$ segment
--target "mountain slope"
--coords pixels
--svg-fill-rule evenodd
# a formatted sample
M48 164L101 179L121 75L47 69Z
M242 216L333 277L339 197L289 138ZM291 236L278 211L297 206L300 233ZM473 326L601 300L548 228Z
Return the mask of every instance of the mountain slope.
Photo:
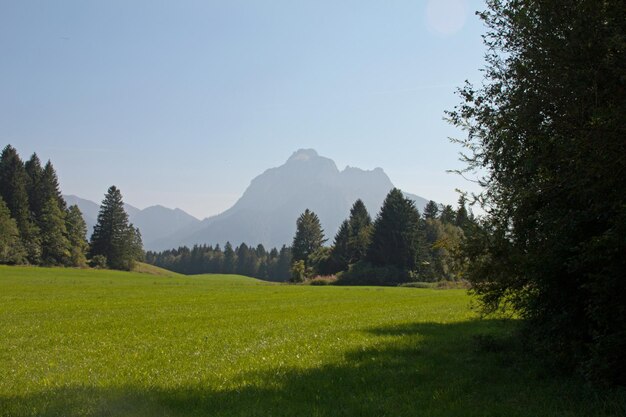
M334 162L330 159L320 156L313 149L303 149L296 152L280 167L268 169L262 174L252 180L250 185L234 206L219 215L206 219L192 231L177 233L167 238L154 241L153 246L157 249L165 249L182 245L192 245L198 243L223 244L227 241L238 244L243 242L254 245L261 243L267 247L279 247L284 244L290 244L295 232L296 218L308 207L319 216L327 238L331 241L340 224L349 214L349 210L356 199L361 198L374 219L386 195L394 186L381 168L368 171L357 168L348 167L342 171L338 170ZM427 201L422 197L406 195L416 201L417 207L422 210Z

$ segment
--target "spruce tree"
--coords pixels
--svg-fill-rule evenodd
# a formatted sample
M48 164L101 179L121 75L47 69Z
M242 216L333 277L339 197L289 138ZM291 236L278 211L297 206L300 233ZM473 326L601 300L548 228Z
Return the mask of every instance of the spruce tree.
M33 215L35 222L40 215L47 198L42 189L42 179L44 171L41 162L36 153L33 153L30 159L24 163L27 176L27 191L30 210Z
M60 209L64 212L67 208L67 205L63 197L61 192L57 174L51 162L52 161L48 161L45 166L43 170L41 181L42 187L42 193L46 199L53 197L56 199Z
M224 249L223 272L227 274L231 274L235 273L237 261L236 254L230 242L226 242Z
M420 216L413 201L406 198L399 189L395 188L389 192L375 221L370 245L368 249L367 260L377 266L392 265L405 271L416 271L419 259L420 237Z
M347 270L350 263L349 240L349 230L350 228L348 220L344 220L335 236L330 256L333 269L336 272Z
M293 240L292 251L293 261L303 261L307 267L308 266L309 256L321 247L325 241L323 232L320 221L317 215L308 209L306 209L305 212L300 215L296 223L296 233Z
M25 253L20 240L19 231L16 222L11 216L10 211L0 195L0 264L17 264L25 262Z
M99 255L106 257L108 267L114 269L130 270L139 255L141 240L137 232L128 222L128 216L124 209L124 205L120 191L115 186L111 186L106 194L99 211L97 222L94 228L90 243L90 256L93 257Z
M69 264L70 258L70 243L67 237L67 232L65 222L65 213L61 211L55 198L50 197L43 205L40 217L40 230L42 249L42 262L46 265L65 265Z
M41 243L38 228L31 217L27 191L28 179L24 165L15 149L11 145L7 145L4 149L0 158L0 195L4 200L11 213L11 217L15 220L19 231L22 244L26 252L28 263L37 264L41 261Z
M424 218L427 219L434 219L438 218L439 210L437 203L432 200L430 200L426 205L424 209Z
M88 249L88 244L86 238L87 229L81 212L77 205L72 205L67 209L65 220L67 232L67 236L70 244L69 265L71 266L82 267L86 265L86 256Z
M350 211L349 221L349 237L348 241L349 263L354 263L364 259L367 253L367 249L370 243L371 227L372 223L371 218L362 200L358 199L353 205Z

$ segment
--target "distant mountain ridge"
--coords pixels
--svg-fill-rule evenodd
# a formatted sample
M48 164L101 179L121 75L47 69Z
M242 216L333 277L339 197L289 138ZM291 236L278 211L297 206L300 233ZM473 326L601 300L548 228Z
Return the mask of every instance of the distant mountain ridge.
M253 179L243 194L233 206L220 214L205 219L201 221L179 209L171 209L160 206L152 206L142 210L129 205L125 207L131 222L141 230L145 250L165 250L184 245L191 246L195 244L224 244L228 241L236 245L243 243L255 246L260 243L268 248L291 244L296 227L296 219L307 208L315 212L319 217L326 236L331 243L342 221L348 217L350 208L357 199L363 200L372 218L376 216L386 195L394 186L381 167L369 171L349 166L340 172L333 160L319 155L314 149L300 149L292 154L290 158L281 166L269 169ZM88 225L89 236L96 221L99 207L96 203L73 196L64 196L69 204L78 204ZM406 197L414 201L421 212L427 202L425 198L405 192Z
M125 210L129 216L129 221L139 228L142 235L143 242L146 249L151 249L154 241L165 238L185 228L200 224L200 220L194 217L180 209L171 209L158 205L148 207L142 210L128 204L124 205ZM89 238L97 221L99 209L99 205L95 202L72 195L63 195L68 205L76 204L80 208L87 227L87 234Z
M387 193L394 187L389 178L380 167L369 171L347 166L342 172L331 159L319 156L314 149L299 149L283 165L270 169L253 179L241 198L229 209L220 214L203 220L194 230L186 229L166 238L153 242L154 247L159 250L185 245L202 244L223 244L227 241L236 244L244 242L251 245L262 244L267 247L279 247L285 244L289 245L295 232L296 219L307 208L315 212L319 217L327 238L331 241L343 220L348 217L350 207L359 198L363 200L372 218L376 216ZM420 212L427 203L425 198L410 194L404 194L415 202Z

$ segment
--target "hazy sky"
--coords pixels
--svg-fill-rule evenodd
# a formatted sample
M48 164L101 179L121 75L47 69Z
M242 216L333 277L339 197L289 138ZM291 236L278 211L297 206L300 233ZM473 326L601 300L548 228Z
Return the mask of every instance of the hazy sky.
M444 203L456 203L455 188L472 189L472 184L444 171L459 167L457 146L449 143L446 137L463 135L443 121L443 112L460 102L454 91L465 79L480 83L485 49L480 36L485 30L473 11L484 8L482 0L276 1L172 1L0 0L0 147L10 142L26 160L34 150L44 160L51 159L60 177L63 192L100 202L109 185L116 184L122 191L125 201L140 208L156 204L181 208L200 218L217 213L232 205L256 175L283 162L298 148L314 148L322 155L334 159L341 170L347 165L368 169L382 167L398 188Z

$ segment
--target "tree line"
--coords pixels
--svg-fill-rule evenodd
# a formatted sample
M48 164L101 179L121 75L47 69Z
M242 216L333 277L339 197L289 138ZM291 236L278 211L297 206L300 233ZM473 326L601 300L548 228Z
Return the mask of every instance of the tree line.
M275 248L268 251L262 244L253 247L243 243L233 248L231 243L227 242L222 250L219 244L214 246L208 245L194 245L191 249L186 246L160 252L150 251L146 253L146 262L169 270L185 274L217 273L222 274L239 274L270 281L286 281L290 278L291 256L291 248L284 246L279 250Z
M124 211L121 195L115 186L110 188L99 211L98 220L89 244L86 239L87 229L81 212L77 205L68 206L61 193L57 174L50 160L43 166L36 152L24 163L14 147L7 145L0 156L0 264L24 264L50 266L84 267L88 265L118 269L131 269L133 262L142 258L143 254L140 232L128 222L128 217Z
M476 218L467 210L465 197L460 197L457 211L449 205L438 205L433 201L429 201L422 216L411 199L406 198L400 190L393 188L386 197L376 219L372 220L363 202L359 199L353 205L348 216L335 235L332 246L323 246L326 241L318 216L308 209L298 218L292 249L293 258L291 281L301 282L319 275L337 275L339 283L392 285L412 281L428 281L459 280L462 274L462 264L455 255L462 240L477 225Z

